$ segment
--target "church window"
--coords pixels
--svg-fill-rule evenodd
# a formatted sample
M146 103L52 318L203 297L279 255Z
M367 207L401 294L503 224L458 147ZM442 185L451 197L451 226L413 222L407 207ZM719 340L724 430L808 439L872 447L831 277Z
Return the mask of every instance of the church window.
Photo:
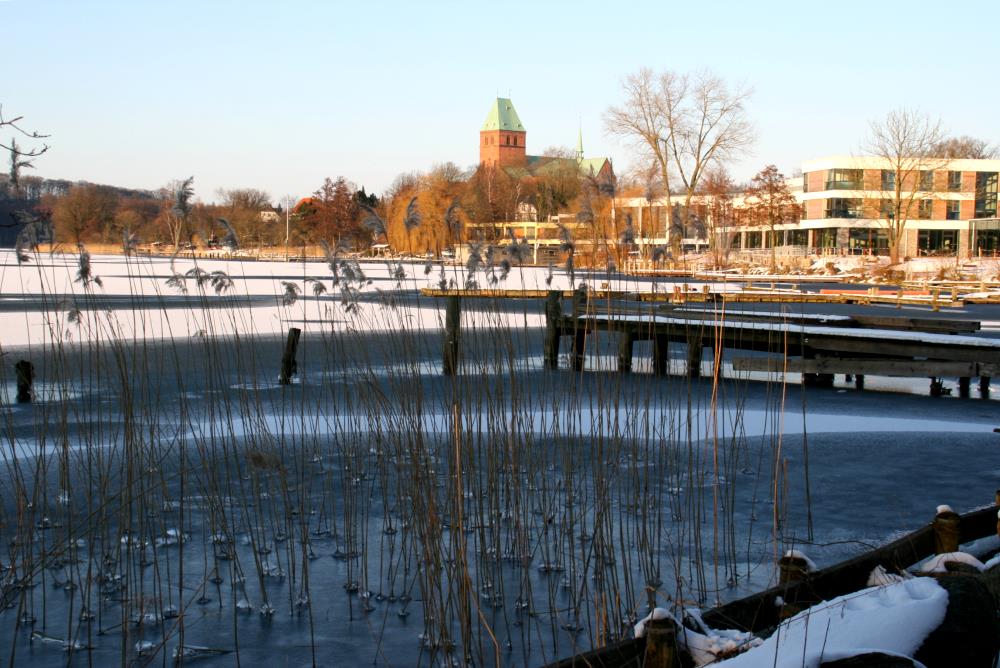
M510 146L510 136L506 136L506 145Z

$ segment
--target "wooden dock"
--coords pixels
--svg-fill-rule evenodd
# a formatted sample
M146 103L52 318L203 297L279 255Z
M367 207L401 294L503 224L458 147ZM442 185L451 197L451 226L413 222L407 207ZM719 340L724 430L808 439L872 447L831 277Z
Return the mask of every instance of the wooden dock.
M1000 340L969 335L981 328L977 321L881 316L794 315L770 313L711 311L614 308L602 302L587 301L578 292L571 315L562 313L562 292L554 291L547 297L544 360L546 368L557 368L562 337L571 337L571 365L574 370L584 369L588 337L598 334L613 334L618 336L618 369L623 372L632 371L635 341L652 340L653 373L666 374L671 344L685 345L688 376L700 376L705 347L771 354L731 358L734 370L804 374L803 383L832 386L834 373L850 374L861 389L866 375L931 378L931 394L943 394L942 377L958 377L961 394L968 395L972 377L980 379L980 393L988 394L990 378L1000 372Z

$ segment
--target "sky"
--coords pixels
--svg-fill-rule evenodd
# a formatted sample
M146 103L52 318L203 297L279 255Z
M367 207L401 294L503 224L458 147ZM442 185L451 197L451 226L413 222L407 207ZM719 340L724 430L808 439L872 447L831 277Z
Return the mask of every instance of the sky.
M1000 22L1000 1L980 0L941 4L919 0L841 1L830 3L705 0L698 2L547 2L405 1L329 2L33 0L0 0L0 24L6 64L0 68L0 99L5 117L24 116L26 128L49 134L50 151L35 161L36 175L150 189L193 175L198 198L213 202L220 188L260 188L275 200L311 194L328 177L343 176L370 191L382 192L398 175L450 161L465 169L478 161L478 131L495 96L511 97L527 132L528 153L574 144L581 128L587 157L609 156L620 174L636 162L634 147L604 132L603 113L622 100L621 79L643 67L680 72L712 71L730 83L754 89L747 110L758 137L750 155L728 166L739 180L772 163L790 175L802 161L827 155L857 153L870 122L899 107L915 108L941 119L947 131L1000 142L998 69L1000 61L991 42Z

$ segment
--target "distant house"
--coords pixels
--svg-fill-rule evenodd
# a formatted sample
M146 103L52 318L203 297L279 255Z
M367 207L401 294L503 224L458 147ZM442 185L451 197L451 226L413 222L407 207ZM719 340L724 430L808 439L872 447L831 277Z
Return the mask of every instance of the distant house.
M531 175L543 175L548 171L570 168L575 168L581 177L594 179L601 183L609 183L614 179L611 161L605 157L585 158L583 153L582 132L578 134L577 154L575 158L526 155L526 131L510 99L497 97L480 131L480 165L499 167L515 178Z

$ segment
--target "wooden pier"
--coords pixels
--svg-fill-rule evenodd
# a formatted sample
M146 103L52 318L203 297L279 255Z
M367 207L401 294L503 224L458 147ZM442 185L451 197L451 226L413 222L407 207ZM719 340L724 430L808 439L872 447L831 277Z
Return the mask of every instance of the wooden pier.
M968 335L979 330L979 322L964 320L878 316L793 315L744 311L636 309L586 301L586 295L576 294L572 314L561 313L562 292L554 291L547 296L544 362L547 368L556 368L562 337L571 337L571 365L574 370L584 369L588 338L599 333L618 335L618 369L623 372L632 371L635 341L652 340L653 373L663 374L667 372L670 344L683 344L686 348L687 376L700 376L705 347L771 354L730 358L735 371L802 373L807 384L832 385L834 373L850 375L861 388L866 375L931 378L931 394L943 392L940 378L959 377L961 394L968 394L972 378L980 378L980 392L989 393L989 379L1000 371L1000 340Z

